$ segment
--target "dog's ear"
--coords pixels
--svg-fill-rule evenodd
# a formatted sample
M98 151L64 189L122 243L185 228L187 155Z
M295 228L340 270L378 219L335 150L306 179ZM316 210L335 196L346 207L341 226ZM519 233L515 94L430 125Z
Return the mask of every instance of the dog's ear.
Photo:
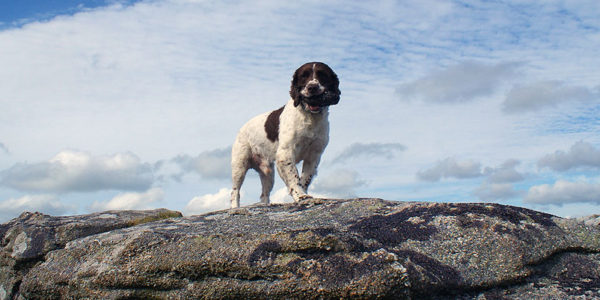
M338 104L340 99L341 92L339 89L339 80L336 73L333 70L329 69L331 70L332 78L332 82L330 88L331 91L333 95L332 96L330 102L333 105Z
M298 106L301 102L301 97L300 90L298 86L298 82L299 72L300 68L295 71L291 82L290 95L291 97L294 101L294 107Z

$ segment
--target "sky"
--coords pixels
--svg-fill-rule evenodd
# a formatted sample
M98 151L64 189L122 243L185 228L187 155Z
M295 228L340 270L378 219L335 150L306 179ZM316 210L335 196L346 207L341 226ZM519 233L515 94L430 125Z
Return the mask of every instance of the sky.
M294 70L307 61L323 61L333 68L340 79L341 103L330 108L330 140L309 193L329 198L372 197L398 201L485 202L522 206L568 218L600 213L600 59L600 1L585 1L379 1L377 5L365 1L269 1L150 0L128 1L26 0L0 3L0 222L7 221L25 211L38 211L53 215L83 214L102 210L168 208L192 215L229 207L231 146L239 128L254 115L280 108L289 98L289 86ZM260 182L255 172L250 171L242 188L242 206L259 202ZM272 202L291 202L284 185L277 175Z

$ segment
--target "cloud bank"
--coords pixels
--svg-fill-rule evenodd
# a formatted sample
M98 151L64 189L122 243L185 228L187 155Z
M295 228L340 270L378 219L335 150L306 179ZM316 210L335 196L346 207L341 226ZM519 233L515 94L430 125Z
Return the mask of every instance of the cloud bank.
M94 202L90 207L91 211L120 210L139 210L155 208L155 204L164 200L164 191L160 188L152 188L145 192L141 193L123 193L116 196L109 201L101 202Z
M498 167L494 168L488 167L484 168L483 174L487 177L486 181L493 183L509 183L516 182L524 180L524 176L515 169L520 163L520 161L513 159L509 159L503 163Z
M340 163L348 160L355 159L360 157L392 159L398 151L399 152L403 151L407 148L403 145L398 143L354 143L349 146L333 159L332 163Z
M74 208L61 203L57 197L52 195L27 195L17 198L13 198L0 202L0 220L3 220L13 218L26 211L33 212L40 212L52 215L62 215L73 211Z
M524 85L518 85L513 87L508 93L503 103L503 111L507 113L520 113L538 111L544 108L557 106L557 105L570 102L586 102L594 99L598 99L599 95L595 93L591 90L585 87L579 86L572 86L560 81L552 80L554 81L544 81L536 82Z
M480 186L474 190L473 194L481 200L488 202L494 202L502 200L509 199L519 196L521 193L515 190L514 186L509 183L495 183L485 182Z
M471 101L485 96L489 96L501 86L506 81L514 76L520 64L512 62L508 63L489 64L473 61L465 61L458 64L452 65L444 69L432 72L417 80L401 84L396 90L401 100L420 100L424 102L435 103L451 103Z
M3 153L7 154L9 153L8 149L4 144L0 142L0 152L5 152Z
M527 194L524 199L525 203L544 204L550 204L561 205L573 203L591 203L600 204L600 184L595 182L578 181L574 182L565 180L557 180L553 185L547 184L533 186L529 189Z
M484 201L492 202L514 198L519 196L523 193L514 189L513 183L523 181L526 177L515 169L520 163L520 161L513 159L509 159L496 168L489 167L485 167L483 171L482 175L487 177L485 179L479 187L473 191L473 195Z
M180 155L172 159L171 161L179 166L183 172L175 175L176 178L180 177L184 174L194 172L207 179L229 179L231 176L231 169L230 165L231 161L231 147L218 149L203 152L194 157L189 155Z
M231 194L231 189L225 188L221 188L217 193L194 197L193 199L189 201L185 208L186 215L190 215L199 214L209 211L229 208L230 204Z
M561 172L581 167L600 168L600 149L595 148L592 144L582 141L580 141L571 146L568 152L558 150L551 154L546 155L538 161L538 167L543 168L547 167L553 170Z
M356 197L356 189L367 185L366 181L361 179L358 172L351 170L343 169L339 169L325 174L319 175L309 189L310 189L310 193L327 197L346 198Z
M428 169L422 170L417 173L417 176L420 180L433 182L441 180L443 178L454 178L461 179L478 177L483 175L481 171L481 163L470 160L459 161L454 158L447 158L438 162L432 167Z
M30 192L59 193L78 192L90 192L104 190L143 190L149 188L153 181L153 174L151 164L142 163L138 157L131 153L121 153L105 156L93 156L87 152L69 151L62 151L48 161L34 164L19 163L1 173L0 185L21 191Z

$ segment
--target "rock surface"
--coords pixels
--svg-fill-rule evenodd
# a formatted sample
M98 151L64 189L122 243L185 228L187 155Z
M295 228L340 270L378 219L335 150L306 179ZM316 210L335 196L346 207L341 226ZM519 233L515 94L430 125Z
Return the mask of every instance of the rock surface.
M120 298L188 299L193 298L322 299L332 298L455 299L575 299L600 297L600 228L581 221L560 218L522 208L493 204L391 202L377 199L323 200L315 199L305 203L251 207L183 218L172 218L119 229L75 239L47 254L41 263L37 263L22 274L22 283L10 292L4 288L4 298L19 297L28 299L89 298L115 299ZM20 254L18 234L7 243L7 233L18 225L13 221L1 227L4 249Z
M162 209L146 211L111 211L86 215L76 216L53 217L39 213L25 213L7 223L0 224L0 300L16 298L23 278L33 268L39 265L47 253L51 251L64 248L68 242L84 237L121 228L127 227L171 217L182 216L181 213Z

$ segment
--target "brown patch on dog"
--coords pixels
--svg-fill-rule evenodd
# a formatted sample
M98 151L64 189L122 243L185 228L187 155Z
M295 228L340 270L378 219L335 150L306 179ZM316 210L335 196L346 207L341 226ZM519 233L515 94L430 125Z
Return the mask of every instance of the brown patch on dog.
M270 141L275 142L278 140L279 128L280 120L280 116L284 108L285 107L282 107L278 109L271 112L267 118L264 125L266 133L267 133L267 137Z

